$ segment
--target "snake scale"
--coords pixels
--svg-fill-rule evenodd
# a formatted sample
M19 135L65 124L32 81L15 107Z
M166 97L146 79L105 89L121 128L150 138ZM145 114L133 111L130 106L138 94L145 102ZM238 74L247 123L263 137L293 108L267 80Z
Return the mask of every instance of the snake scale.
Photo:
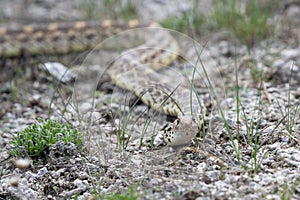
M119 57L111 63L107 71L114 84L124 89L132 91L146 104L154 109L169 115L177 117L176 121L164 128L164 139L166 143L172 146L176 146L189 143L197 134L201 125L201 117L205 111L202 103L191 89L165 80L156 71L166 67L176 59L179 54L180 48L176 41L168 31L162 28L158 24L154 23L147 27L142 34L144 43L140 46L123 51ZM111 21L105 21L101 23L89 22L63 23L55 23L39 26L25 26L15 29L0 28L0 58L13 58L23 56L35 56L41 54L65 54L71 52L78 52L93 48L97 44L105 38L129 28L146 27L133 20L127 24L119 23L114 23Z

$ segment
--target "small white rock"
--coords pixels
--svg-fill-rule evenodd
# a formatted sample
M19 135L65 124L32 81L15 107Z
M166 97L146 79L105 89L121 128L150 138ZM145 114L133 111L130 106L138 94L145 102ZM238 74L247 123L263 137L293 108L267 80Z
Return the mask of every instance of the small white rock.
M286 49L282 51L281 54L283 60L287 61L293 59L294 59L300 56L300 53L298 49Z
M40 64L39 67L47 71L51 75L59 81L66 83L71 81L75 79L77 75L68 68L62 64L58 62L48 62L46 63Z

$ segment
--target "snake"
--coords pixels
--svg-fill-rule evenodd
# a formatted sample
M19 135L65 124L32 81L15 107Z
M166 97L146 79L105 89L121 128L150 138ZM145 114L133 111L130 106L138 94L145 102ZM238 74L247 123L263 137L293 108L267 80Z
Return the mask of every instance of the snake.
M164 114L176 117L175 121L165 126L163 130L164 141L171 146L178 146L190 143L199 131L202 124L202 117L205 113L205 108L191 87L189 88L180 83L173 83L172 80L166 80L158 71L169 66L173 62L177 59L180 53L180 47L176 40L168 30L164 29L157 23L152 23L141 30L141 34L144 42L140 45L123 51L109 66L107 71L113 83L119 87L134 92L136 96L140 98L143 103ZM51 23L46 25L24 26L18 29L10 28L12 29L0 28L0 58L13 58L23 56L35 56L41 54L65 54L69 52L78 52L95 47L99 40L126 29L133 28L145 27L135 21L129 22L125 25L121 23L114 23L110 21L105 21L101 23L90 22L62 23Z
M144 27L145 25L140 23L136 20L130 21L127 23L109 20L104 20L100 22L96 21L57 22L41 24L33 24L18 26L10 26L0 27L0 58L5 59L12 59L24 57L31 57L47 55L62 55L72 53L81 52L92 49L105 38L131 28Z

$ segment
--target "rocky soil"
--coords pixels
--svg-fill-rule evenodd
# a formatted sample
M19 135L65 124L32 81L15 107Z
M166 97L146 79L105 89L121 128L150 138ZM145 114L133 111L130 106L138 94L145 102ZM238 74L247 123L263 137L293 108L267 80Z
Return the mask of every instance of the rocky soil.
M207 85L207 77L197 72L195 79L196 89L203 100L208 110L205 120L205 134L200 134L189 146L175 149L169 147L163 142L161 129L167 121L171 123L174 119L155 112L140 102L132 93L115 87L104 72L105 66L97 60L99 53L109 61L118 51L99 50L96 54L89 54L83 62L76 63L73 57L63 64L72 68L77 75L75 82L61 83L35 64L24 65L14 60L9 66L2 64L0 79L0 149L0 199L101 199L107 194L127 192L132 186L135 195L141 199L300 199L300 121L299 117L300 79L300 47L299 42L300 28L300 4L296 1L277 13L281 20L276 37L259 42L252 47L250 55L246 47L222 32L208 34L194 37L200 44L205 44L205 52L201 57L210 77L216 96ZM41 118L47 119L48 117L69 123L85 135L85 148L79 152L72 144L66 145L59 143L53 146L49 155L44 161L29 160L29 166L23 167L19 165L16 158L9 157L8 152L12 138L18 133ZM82 9L82 1L37 1L5 0L1 2L0 17L2 25L15 25L35 22L62 21L85 19L85 13ZM181 4L174 0L167 4L163 1L149 1L135 2L133 5L141 21L159 20L171 15L180 15L193 7L193 1L185 1ZM170 77L183 78L183 73L192 74L193 68L177 59L171 67L160 72ZM207 15L212 4L209 0L200 2L199 11ZM227 129L220 115L219 107L223 110L228 125ZM91 115L88 111L94 101L96 106L95 111ZM125 131L125 137L120 144L119 130ZM74 101L78 104L79 112L74 107ZM66 58L55 58L61 62ZM74 94L79 94L76 102ZM187 53L186 46L181 49ZM239 90L234 88L238 82ZM91 95L97 87L95 96ZM101 1L95 5L101 7ZM177 34L177 39L183 38ZM237 100L241 103L237 107Z

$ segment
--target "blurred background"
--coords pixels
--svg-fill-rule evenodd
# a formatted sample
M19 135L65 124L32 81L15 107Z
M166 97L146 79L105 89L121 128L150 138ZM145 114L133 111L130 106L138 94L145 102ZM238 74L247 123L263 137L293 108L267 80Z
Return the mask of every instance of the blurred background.
M293 37L299 37L300 11L300 0L286 0L282 1L270 0L243 0L239 1L235 0L183 0L171 0L167 1L161 0L150 0L146 1L130 0L46 0L2 0L0 4L0 26L22 24L64 21L89 20L102 21L100 20L109 19L126 21L132 19L137 19L144 23L153 21L160 22L164 27L174 29L182 32L191 34L193 32L197 34L201 33L205 35L226 30L238 37L239 40L250 46L258 41L274 35L284 39L290 39Z

